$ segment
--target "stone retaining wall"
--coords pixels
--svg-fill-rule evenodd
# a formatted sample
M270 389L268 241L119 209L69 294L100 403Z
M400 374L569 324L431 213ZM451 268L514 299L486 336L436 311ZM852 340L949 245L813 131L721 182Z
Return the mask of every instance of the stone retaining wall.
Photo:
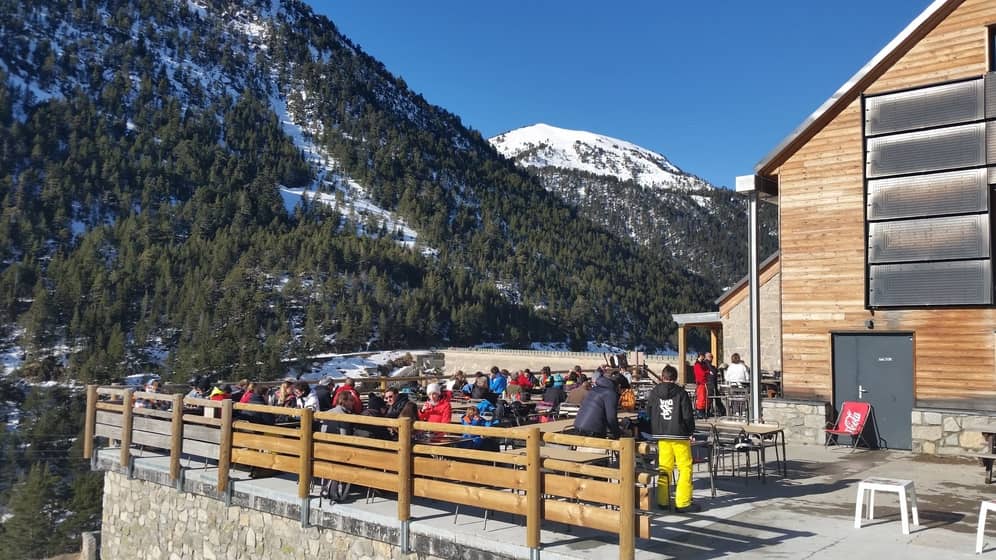
M912 413L912 452L941 455L961 455L986 451L986 443L981 432L996 432L996 416L991 413L969 413L962 411L955 411L928 409L914 409Z
M762 415L765 421L775 421L784 429L785 439L789 443L824 445L824 429L829 421L833 421L833 409L828 402L778 399L763 399L762 404Z
M566 371L577 365L588 371L605 364L607 354L580 352L537 351L509 349L488 349L448 348L440 351L445 355L445 373L450 374L461 369L470 376L477 371L487 372L493 366L514 371L524 368L537 372L544 366L548 366L555 371ZM659 371L663 365L669 364L677 366L677 354L663 355L648 355L641 353L638 358L640 363L646 363L653 371ZM630 351L627 355L629 365L635 364L637 359L636 353Z
M293 505L272 500L246 497L236 492L229 508L219 498L211 485L187 481L184 493L169 485L164 473L140 472L132 479L106 464L105 468L102 528L101 556L104 560L144 558L154 560L207 560L249 558L264 560L303 560L309 558L332 558L346 560L392 559L397 560L434 560L448 558L476 560L504 560L508 557L447 540L412 534L411 553L403 553L398 545L400 529L311 509L312 525L304 529L299 521L300 509ZM239 502L250 500L252 508Z

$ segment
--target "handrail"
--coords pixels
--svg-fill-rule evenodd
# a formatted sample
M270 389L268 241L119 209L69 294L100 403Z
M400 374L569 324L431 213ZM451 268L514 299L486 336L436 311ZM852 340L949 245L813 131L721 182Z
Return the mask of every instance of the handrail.
M536 552L542 547L541 530L545 521L572 524L619 534L619 558L633 559L636 536L649 536L649 517L636 511L649 509L648 476L635 471L635 454L648 448L644 445L637 446L632 438L613 440L556 433L542 433L538 425L506 428L435 423L271 406L187 398L178 394L147 393L88 385L83 456L92 458L97 437L121 442L119 465L127 467L135 444L161 449L170 455L169 477L174 484L181 482L180 456L189 455L217 462L217 488L220 495L228 492L230 468L238 465L296 474L301 503L309 499L313 477L338 480L398 493L398 518L407 528L414 496L505 511L526 517L525 545ZM449 439L475 436L519 443L524 453L442 446L413 436L420 432L445 433ZM544 455L543 446L549 443L598 448L619 458L614 466L598 466ZM400 436L395 441L315 431L316 423L329 421L389 429ZM289 427L253 422L242 413L270 414L295 419ZM140 399L168 404L168 408L134 408ZM190 413L191 408L218 410L214 418ZM109 396L121 403L99 400ZM633 489L620 493L619 487Z

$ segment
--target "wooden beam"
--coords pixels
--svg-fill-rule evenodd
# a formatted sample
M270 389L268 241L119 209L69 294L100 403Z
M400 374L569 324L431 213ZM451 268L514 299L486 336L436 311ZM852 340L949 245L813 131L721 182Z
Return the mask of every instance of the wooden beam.
M719 353L719 339L718 335L719 329L714 327L710 327L710 346L714 361L714 366L722 362L721 357Z
M179 478L181 470L180 461L183 450L183 394L174 394L172 400L171 408L172 416L170 458L170 479L175 483Z
M230 399L222 400L221 415L221 428L220 441L218 453L218 492L221 493L227 491L232 454L233 428L233 413L232 402Z
M620 438L622 444L619 454L619 484L622 489L619 510L620 517L619 536L619 560L633 560L635 556L636 518L635 441L632 437Z
M409 418L402 418L398 427L398 442L399 442L397 471L399 480L397 497L398 519L403 522L408 521L411 516L411 505L413 490L412 427L413 421Z
M300 446L299 450L300 462L298 488L298 494L301 499L307 498L310 494L310 489L313 476L313 454L314 450L313 439L313 416L314 412L310 409L304 408L302 411L300 422Z
M526 497L527 501L526 508L526 546L532 549L540 549L540 533L542 517L541 505L543 500L542 483L542 467L540 451L540 445L542 441L542 435L538 428L531 428L526 438L527 458L526 470L528 474L526 482Z
M133 414L133 390L128 389L123 392L122 414L121 443L119 462L121 467L127 468L130 460L130 449L132 442Z
M87 385L87 400L85 426L84 445L83 456L87 459L92 459L96 426L96 422L97 385Z

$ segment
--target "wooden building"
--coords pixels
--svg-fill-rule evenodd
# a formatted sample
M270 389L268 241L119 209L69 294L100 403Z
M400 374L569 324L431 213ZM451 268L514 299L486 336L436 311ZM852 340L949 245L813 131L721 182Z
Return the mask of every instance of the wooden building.
M780 231L782 367L785 399L835 404L860 398L873 403L878 442L885 447L935 453L953 453L979 445L979 432L996 431L996 309L993 297L993 196L996 185L996 63L996 0L936 0L755 167L755 179L776 184Z

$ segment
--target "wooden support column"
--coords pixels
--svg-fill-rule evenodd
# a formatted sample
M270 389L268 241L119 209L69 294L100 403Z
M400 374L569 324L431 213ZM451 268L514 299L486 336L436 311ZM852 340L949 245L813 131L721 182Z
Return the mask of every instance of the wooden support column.
M219 494L225 493L228 487L231 462L233 439L233 405L230 399L221 400L222 405L221 410L221 429L218 462L218 471L217 478Z
M526 546L538 552L540 545L542 490L542 461L540 453L540 445L542 441L542 435L538 427L529 428L526 440L527 460L525 467L527 475L526 484L526 507L527 511L526 520Z
M122 410L121 443L119 463L122 468L128 468L130 460L130 449L132 441L134 397L133 399L133 389L126 389L123 393Z
M300 419L299 476L298 494L300 499L309 498L313 474L313 454L314 450L313 441L313 417L314 413L311 409L303 408Z
M172 400L172 415L171 434L170 457L170 479L174 484L179 479L181 470L180 461L182 454L183 430L183 394L174 394Z
M686 360L687 350L686 327L683 325L679 325L677 335L678 333L678 383L682 386L687 383L687 365Z
M412 430L413 420L409 418L400 418L398 428L398 474L399 478L397 496L398 517L400 521L407 522L411 516L411 505L413 490L413 445Z
M97 385L87 385L87 399L85 425L83 457L87 459L92 459L95 434L97 394Z
M635 467L636 445L633 437L624 437L619 440L620 445L619 458L620 486L623 490L619 510L620 521L619 544L619 560L633 560L635 556L635 544L637 527L636 518L636 476Z
M710 327L710 344L711 352L713 355L713 365L718 367L718 364L722 363L721 357L719 353L719 335L718 337L719 330L715 327Z

